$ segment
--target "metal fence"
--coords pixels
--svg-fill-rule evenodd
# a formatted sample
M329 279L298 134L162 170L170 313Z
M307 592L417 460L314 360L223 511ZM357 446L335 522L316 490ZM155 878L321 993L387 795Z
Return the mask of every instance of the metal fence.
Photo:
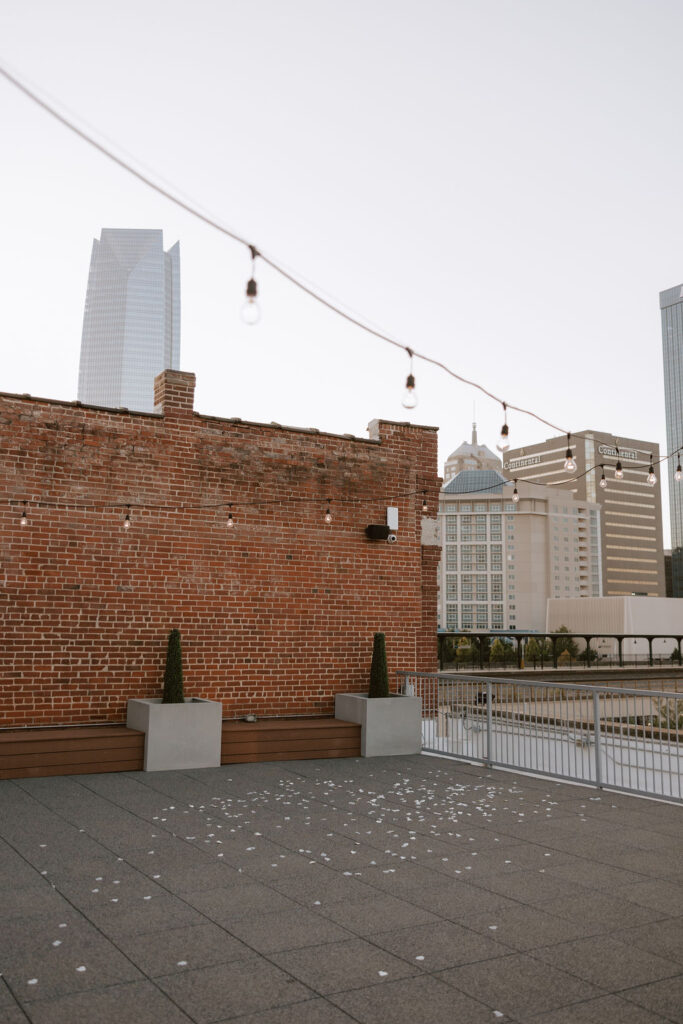
M399 691L421 697L423 750L466 760L569 780L598 787L661 797L683 802L681 771L683 767L683 694L583 684L543 682L523 679L504 680L475 676L398 672Z

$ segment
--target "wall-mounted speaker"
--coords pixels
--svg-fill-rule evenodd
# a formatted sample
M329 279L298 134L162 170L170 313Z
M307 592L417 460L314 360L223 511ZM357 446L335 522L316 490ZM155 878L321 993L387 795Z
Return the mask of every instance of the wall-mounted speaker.
M365 531L368 538L374 540L387 540L391 531L390 527L387 525L376 524L374 525L368 525Z

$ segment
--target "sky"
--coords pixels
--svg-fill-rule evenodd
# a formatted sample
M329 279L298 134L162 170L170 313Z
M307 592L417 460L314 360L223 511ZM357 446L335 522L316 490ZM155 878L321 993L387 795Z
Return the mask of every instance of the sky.
M192 0L118 0L116 5L77 0L0 0L0 64L163 185L171 187L365 321L480 384L504 401L532 410L566 431L599 430L654 442L666 451L659 291L683 282L683 137L681 127L683 5L677 0ZM366 436L367 422L378 417L439 426L440 464L470 433L475 417L480 441L494 447L502 424L499 404L416 359L414 367L419 405L408 413L402 406L408 356L334 316L258 262L261 322L247 327L239 317L251 264L247 250L185 213L112 164L0 78L0 282L1 390L67 400L76 398L82 318L92 241L103 228L162 228L166 248L180 240L182 318L181 369L197 373L196 408L199 412ZM511 447L539 442L556 433L528 416L509 414Z

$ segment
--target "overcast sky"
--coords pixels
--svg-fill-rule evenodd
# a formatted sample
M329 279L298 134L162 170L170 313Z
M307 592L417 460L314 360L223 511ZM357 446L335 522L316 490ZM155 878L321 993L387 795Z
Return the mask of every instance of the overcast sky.
M116 5L79 0L0 0L0 62L147 169L364 318L515 404L528 407L567 430L592 428L666 444L658 291L683 282L683 135L681 129L683 5L677 0L195 0L117 0ZM407 419L440 427L440 462L470 434L474 401L480 439L494 448L501 422L499 406L432 368L415 363L419 405L410 415L400 404L408 366L406 355L342 322L260 265L261 324L248 328L238 316L250 267L247 251L177 209L100 156L1 79L0 324L3 352L0 390L71 400L76 397L82 317L92 240L103 227L163 228L165 246L181 241L182 369L196 372L198 411L363 435L371 418ZM553 432L525 416L511 414L511 446L541 441Z

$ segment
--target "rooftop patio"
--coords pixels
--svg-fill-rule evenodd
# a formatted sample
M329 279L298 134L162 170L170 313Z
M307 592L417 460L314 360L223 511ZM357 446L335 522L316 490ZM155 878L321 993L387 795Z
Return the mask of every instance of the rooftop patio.
M91 1024L172 1024L237 1020L244 1024L477 1024L483 1022L638 1024L681 1020L683 959L681 807L498 771L425 755L410 757L232 765L192 772L130 773L17 780L0 782L0 1024Z

